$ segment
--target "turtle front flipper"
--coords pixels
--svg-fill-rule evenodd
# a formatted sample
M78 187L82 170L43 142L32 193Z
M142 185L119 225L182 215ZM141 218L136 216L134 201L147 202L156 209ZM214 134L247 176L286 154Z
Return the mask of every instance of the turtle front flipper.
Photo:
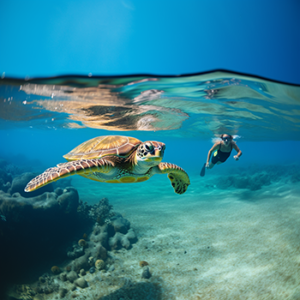
M24 190L27 192L30 192L42 187L50 183L66 177L71 176L76 174L80 175L84 175L86 173L94 172L107 173L111 171L114 166L114 163L106 159L82 159L84 160L72 161L68 162L57 165L57 167L50 168L45 171L41 174L31 180L26 186Z
M161 175L167 173L176 194L181 194L185 193L187 189L190 184L189 176L188 175L183 169L178 166L174 164L168 163L161 163L157 166L160 171Z

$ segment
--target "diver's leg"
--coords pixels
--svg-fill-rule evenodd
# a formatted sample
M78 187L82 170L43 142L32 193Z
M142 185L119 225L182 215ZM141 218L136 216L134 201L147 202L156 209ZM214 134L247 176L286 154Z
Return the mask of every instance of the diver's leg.
M211 161L208 168L208 169L212 169L215 165L215 163L214 165Z
M210 162L210 164L208 168L211 169L217 164L218 165L222 164L222 162L220 161L218 161L215 163Z

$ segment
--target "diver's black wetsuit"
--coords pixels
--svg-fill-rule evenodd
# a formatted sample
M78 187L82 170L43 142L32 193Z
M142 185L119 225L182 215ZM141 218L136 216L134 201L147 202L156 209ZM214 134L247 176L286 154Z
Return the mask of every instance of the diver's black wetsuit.
M222 145L220 143L220 146L218 150L217 149L217 153L214 157L213 155L211 162L214 164L216 164L219 160L222 164L223 163L227 160L231 153L233 147L232 146L232 142L231 144L231 148L230 152L224 152L220 150Z

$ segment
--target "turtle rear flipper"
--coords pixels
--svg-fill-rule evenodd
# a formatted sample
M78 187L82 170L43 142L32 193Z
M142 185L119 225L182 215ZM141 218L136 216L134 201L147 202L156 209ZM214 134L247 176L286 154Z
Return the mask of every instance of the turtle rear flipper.
M159 169L161 174L168 174L168 178L170 179L172 187L174 188L175 193L180 194L181 194L185 193L187 189L190 184L189 176L188 175L183 169L178 166L174 164L168 163L161 163L158 165L158 169Z
M94 172L107 173L111 171L114 166L113 162L106 159L93 159L89 160L84 158L83 160L73 161L68 162L57 165L57 167L50 168L45 171L41 174L34 178L27 184L25 188L25 192L30 192L42 187L50 183L66 177L71 176L76 174L80 175L84 175L86 173Z

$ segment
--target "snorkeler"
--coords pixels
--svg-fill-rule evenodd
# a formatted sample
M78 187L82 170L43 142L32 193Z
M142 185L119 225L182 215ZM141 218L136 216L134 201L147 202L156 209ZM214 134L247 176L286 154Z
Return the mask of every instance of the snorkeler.
M213 146L208 152L207 161L203 166L201 171L200 176L204 176L205 174L205 168L211 169L216 165L214 164L219 164L223 163L227 160L231 153L232 149L235 149L238 153L233 158L237 161L242 154L242 151L241 151L233 140L233 136L232 136L228 134L222 134L221 137L221 141L216 142ZM214 154L212 158L210 164L209 162L211 155L214 151Z

